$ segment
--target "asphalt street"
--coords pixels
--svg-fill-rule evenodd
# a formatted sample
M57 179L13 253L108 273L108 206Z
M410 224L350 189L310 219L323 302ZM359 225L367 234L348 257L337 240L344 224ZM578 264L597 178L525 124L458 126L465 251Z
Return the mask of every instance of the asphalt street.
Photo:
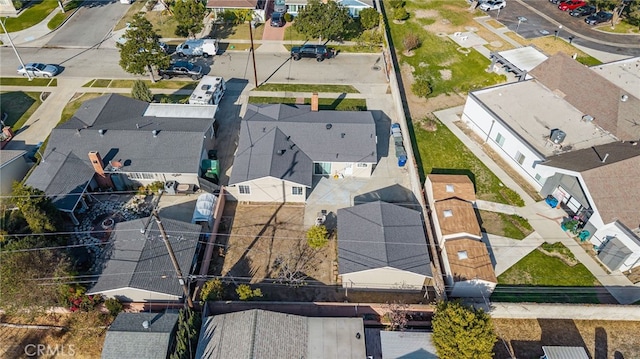
M600 31L584 22L584 17L572 17L566 12L559 10L557 6L545 0L513 0L503 9L499 11L490 11L486 13L493 18L498 20L513 31L526 38L533 38L552 35L558 30L558 37L569 40L570 36L573 43L601 51L623 55L634 56L640 56L640 36L634 35L625 35L613 34ZM518 17L524 17L527 21L519 21Z
M95 46L108 36L115 25L129 9L128 5L121 4L118 0L90 0L84 2L76 14L63 26L56 31L54 36L46 45L46 47L63 47L86 48Z
M339 83L351 83L355 79L362 84L386 82L384 72L375 66L380 54L340 54L335 58L318 63L313 59L303 59L299 61L291 61L288 53L255 53L258 83L273 82L285 83L289 82L334 84ZM63 71L57 77L122 78L135 78L140 77L125 72L119 65L119 50L98 48L83 49L31 48L19 48L22 59L26 62L41 62L59 65ZM207 59L194 59L198 64L203 65L204 72L226 78L247 79L253 84L254 78L250 53L243 51L229 52ZM16 76L16 68L20 65L10 47L2 47L0 51L2 62L0 76Z

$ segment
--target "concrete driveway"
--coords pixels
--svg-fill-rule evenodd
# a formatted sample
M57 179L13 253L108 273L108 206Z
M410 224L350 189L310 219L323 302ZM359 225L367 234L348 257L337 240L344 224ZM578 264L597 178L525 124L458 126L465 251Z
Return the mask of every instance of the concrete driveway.
M54 36L47 42L46 47L66 47L87 48L99 45L110 33L113 28L116 24L129 9L129 5L122 4L117 0L86 0L77 12L66 24L56 31Z

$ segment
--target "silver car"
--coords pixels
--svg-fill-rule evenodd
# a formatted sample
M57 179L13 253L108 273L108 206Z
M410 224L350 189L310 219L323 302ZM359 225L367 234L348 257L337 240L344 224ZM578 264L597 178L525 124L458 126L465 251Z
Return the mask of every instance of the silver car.
M51 77L55 76L58 72L58 68L54 65L39 63L27 63L23 66L19 66L17 70L18 74L26 77L28 72L32 77Z

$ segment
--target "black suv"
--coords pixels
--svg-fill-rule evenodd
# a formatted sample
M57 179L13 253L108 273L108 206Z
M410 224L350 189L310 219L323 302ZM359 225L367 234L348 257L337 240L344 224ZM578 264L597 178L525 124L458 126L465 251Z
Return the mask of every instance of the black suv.
M600 11L585 18L585 22L590 25L594 25L606 22L611 20L613 16L613 14L608 12Z
M159 69L158 74L164 79L169 79L175 76L183 76L190 77L194 80L198 80L203 77L202 67L186 61L179 61L174 63L173 63L166 69Z
M319 63L325 59L330 57L331 53L324 45L314 45L306 44L298 47L293 47L291 50L291 56L293 60L297 61L304 57L311 58L315 58Z

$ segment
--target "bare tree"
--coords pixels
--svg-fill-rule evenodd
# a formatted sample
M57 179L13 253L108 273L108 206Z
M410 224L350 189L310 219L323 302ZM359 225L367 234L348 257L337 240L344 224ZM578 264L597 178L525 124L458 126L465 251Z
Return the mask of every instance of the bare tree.
M300 287L306 285L307 274L313 267L313 263L317 251L308 246L307 241L300 241L296 247L292 248L288 254L278 256L274 261L272 269L276 274L276 277L279 283L294 287Z
M410 306L406 303L393 301L395 302L388 303L387 301L386 306L387 311L386 315L390 322L388 329L392 331L404 331L409 321L408 310Z

